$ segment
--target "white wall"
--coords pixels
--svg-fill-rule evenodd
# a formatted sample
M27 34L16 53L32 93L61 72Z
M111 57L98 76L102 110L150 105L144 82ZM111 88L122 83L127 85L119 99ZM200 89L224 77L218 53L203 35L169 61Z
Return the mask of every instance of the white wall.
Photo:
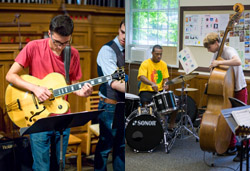
M237 3L242 3L244 5L250 5L250 0L180 0L180 6L226 6L233 5Z

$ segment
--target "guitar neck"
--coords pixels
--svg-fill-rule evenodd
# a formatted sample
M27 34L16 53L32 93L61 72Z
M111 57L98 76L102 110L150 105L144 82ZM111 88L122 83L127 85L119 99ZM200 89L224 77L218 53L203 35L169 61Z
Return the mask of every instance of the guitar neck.
M93 86L101 84L110 81L108 80L112 80L112 76L110 75L106 76L104 76L93 79L92 79L82 82L74 84L64 87L53 90L53 93L54 97L58 97L64 95L69 94L75 91L79 90L83 87L85 83L88 83L92 85Z

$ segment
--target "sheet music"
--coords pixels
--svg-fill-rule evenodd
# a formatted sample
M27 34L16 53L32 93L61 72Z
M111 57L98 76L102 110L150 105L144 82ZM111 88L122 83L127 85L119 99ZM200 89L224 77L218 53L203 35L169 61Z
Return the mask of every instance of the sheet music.
M179 52L178 53L177 55L180 62L186 74L188 74L195 70L197 67L198 69L198 65L193 55L188 47L185 48Z
M246 126L250 126L250 110L249 108L247 109L232 111L232 113L233 117L238 125L243 126L243 125Z

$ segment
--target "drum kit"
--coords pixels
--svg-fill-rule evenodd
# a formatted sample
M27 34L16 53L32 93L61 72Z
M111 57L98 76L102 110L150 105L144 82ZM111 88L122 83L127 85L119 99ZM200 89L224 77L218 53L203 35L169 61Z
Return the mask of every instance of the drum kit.
M126 121L125 122L125 136L127 144L136 152L152 152L160 143L164 142L165 148L165 152L168 153L172 147L176 139L180 135L182 139L186 133L191 134L195 137L198 142L199 138L193 126L192 122L194 118L189 116L193 115L189 113L189 111L193 112L198 110L188 110L187 107L190 104L196 108L195 102L193 100L189 101L192 98L186 95L188 91L195 91L198 89L188 88L184 87L186 81L191 79L197 76L198 74L190 73L192 74L177 77L167 82L166 85L182 83L182 89L176 89L177 91L181 91L181 96L175 96L173 91L165 91L159 92L152 97L153 101L149 104L144 107L141 107L140 102L140 97L129 93L125 93L125 103L126 107L125 114ZM169 119L173 113L179 111L180 111L181 116L173 129L168 127ZM186 93L184 96L184 91Z

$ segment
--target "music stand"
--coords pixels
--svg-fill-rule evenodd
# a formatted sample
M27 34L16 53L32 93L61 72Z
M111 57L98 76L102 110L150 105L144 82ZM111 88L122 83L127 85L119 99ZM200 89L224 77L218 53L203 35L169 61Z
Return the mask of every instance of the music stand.
M232 115L232 111L234 111L246 109L250 108L249 104L248 106L244 106L232 108L221 110L221 112L223 115L225 119L233 133L235 133L235 129L238 125ZM241 143L241 149L240 166L240 171L242 171L243 159L243 141L247 140L247 157L246 170L248 171L249 169L249 149L248 145L249 141L248 139L250 138L245 139L241 138L242 137L237 136L238 139Z
M42 132L47 131L59 131L60 133L60 171L64 170L63 169L63 156L62 152L63 140L63 131L67 128L75 127L80 126L85 124L89 121L97 117L100 113L104 111L105 110L95 110L97 111L92 111L90 112L86 111L74 113L66 114L44 118L40 119L33 124L33 125L29 127L25 127L20 129L20 134L21 136L27 134Z

